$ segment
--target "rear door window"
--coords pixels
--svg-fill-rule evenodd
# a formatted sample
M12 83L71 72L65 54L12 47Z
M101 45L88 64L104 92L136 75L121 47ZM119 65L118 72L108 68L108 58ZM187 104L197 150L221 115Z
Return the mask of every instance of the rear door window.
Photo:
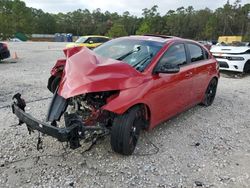
M190 54L191 62L201 61L205 59L203 49L199 46L195 44L187 44Z

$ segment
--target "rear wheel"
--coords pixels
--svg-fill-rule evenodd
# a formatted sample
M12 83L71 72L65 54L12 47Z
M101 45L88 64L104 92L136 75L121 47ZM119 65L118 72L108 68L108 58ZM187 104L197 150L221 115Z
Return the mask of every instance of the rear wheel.
M210 82L205 93L205 97L203 102L201 103L205 106L210 106L213 102L216 94L217 88L217 79L213 78Z
M115 118L112 126L111 135L111 146L113 150L114 151L121 154L126 155L131 155L133 152L136 146L140 133L141 130L143 126L143 114L141 109L139 106L135 106L126 112L126 113Z

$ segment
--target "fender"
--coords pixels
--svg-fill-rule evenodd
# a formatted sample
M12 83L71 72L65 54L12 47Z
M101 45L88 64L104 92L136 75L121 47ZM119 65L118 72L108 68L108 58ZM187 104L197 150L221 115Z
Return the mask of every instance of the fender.
M65 58L63 59L58 59L56 63L53 68L52 68L50 73L51 73L52 76L59 76L61 77L66 63L66 59ZM70 48L67 48L63 50L64 54L65 54L66 58L68 58L79 52L82 48L83 47L74 47Z
M61 77L63 71L66 63L66 59L61 59L57 60L57 61L53 68L52 67L50 74L51 72L51 76L59 76Z
M113 99L108 102L107 104L102 107L102 109L113 112L117 114L122 114L126 112L129 108L137 104L144 104L148 106L149 106L146 101L142 100L141 94L137 95L139 94L135 95L131 94L131 90L129 89L121 91L120 91L119 95Z

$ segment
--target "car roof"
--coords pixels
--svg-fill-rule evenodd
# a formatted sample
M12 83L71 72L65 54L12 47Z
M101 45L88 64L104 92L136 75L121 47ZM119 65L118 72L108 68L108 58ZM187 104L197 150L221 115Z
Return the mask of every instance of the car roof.
M106 36L96 35L85 35L87 36L82 36L80 37L85 37L90 38L88 37L93 37L106 38L110 38Z
M177 39L181 39L181 38L173 36L159 35L148 34L144 35L134 35L123 37L122 38L134 39L141 40L146 40L158 42L163 43L165 43L172 40Z

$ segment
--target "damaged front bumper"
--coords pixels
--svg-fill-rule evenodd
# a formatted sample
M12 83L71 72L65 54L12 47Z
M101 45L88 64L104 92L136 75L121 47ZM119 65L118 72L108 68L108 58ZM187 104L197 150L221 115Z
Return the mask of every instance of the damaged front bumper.
M20 125L24 123L26 124L29 132L30 133L36 130L40 132L55 138L59 140L57 141L64 142L68 142L70 143L70 147L71 149L75 149L81 146L80 144L80 140L85 138L86 131L94 133L98 132L99 135L104 135L108 134L108 132L107 128L99 126L85 126L83 123L76 114L66 114L64 118L65 118L65 126L67 127L60 128L52 125L48 122L43 122L33 117L29 114L25 112L25 107L26 105L24 100L22 99L20 93L17 98L14 95L13 99L18 99L12 103L12 112L18 117Z
M40 132L48 135L58 139L59 141L64 142L69 140L69 136L72 131L77 127L75 125L73 128L73 126L65 128L60 128L56 127L44 122L42 122L39 120L38 120L22 110L22 109L18 107L16 103L13 103L12 106L13 113L17 116L19 120L27 125L29 131L30 130L37 130Z

